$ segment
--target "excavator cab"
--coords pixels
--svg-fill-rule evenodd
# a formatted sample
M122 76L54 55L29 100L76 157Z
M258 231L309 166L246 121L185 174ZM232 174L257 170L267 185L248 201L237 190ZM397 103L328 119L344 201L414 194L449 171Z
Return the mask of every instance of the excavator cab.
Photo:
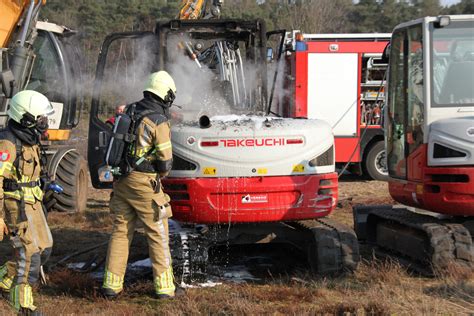
M173 20L158 23L154 32L136 32L111 34L104 41L99 57L93 94L90 119L88 159L93 186L97 188L110 188L113 180L109 168L105 165L104 158L107 144L112 132L111 126L106 123L113 117L118 106L128 104L141 98L144 84L149 74L162 69L169 71L175 79L178 85L177 99L173 102L184 109L172 108L172 116L190 116L197 117L207 114L230 114L230 110L241 112L264 112L267 106L266 33L265 24L260 21L216 20ZM189 163L175 156L175 167L180 168ZM212 113L205 113L201 110L205 107L212 107Z
M360 206L354 207L354 220L358 238L378 246L378 250L400 255L412 262L410 266L428 273L446 268L454 264L470 268L474 267L474 96L474 15L427 17L399 25L394 30L390 44L389 69L385 118L385 135L390 194L395 201L404 205Z
M37 35L32 45L32 50L34 53L29 75L18 89L28 89L37 91L45 95L52 103L56 113L50 119L49 140L54 141L58 140L65 141L69 139L71 129L77 126L79 119L78 114L81 100L81 96L78 89L81 81L78 53L70 39L74 32L66 28L47 22L37 22L36 29ZM6 113L9 97L3 93L0 96L0 126L5 126L7 117ZM8 69L9 60L8 51L4 50L2 58L4 62L3 68Z

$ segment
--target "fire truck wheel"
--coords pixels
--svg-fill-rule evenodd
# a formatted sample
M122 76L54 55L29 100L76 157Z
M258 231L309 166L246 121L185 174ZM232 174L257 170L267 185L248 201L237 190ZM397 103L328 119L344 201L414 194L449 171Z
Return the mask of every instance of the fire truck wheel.
M386 159L385 146L383 141L379 141L370 147L365 159L364 164L365 174L374 180L384 181L388 181L388 173Z
M45 197L45 204L48 210L52 209L60 212L71 213L82 212L86 209L88 185L87 164L78 152L74 151L70 151L62 158L57 167L55 180L55 182L63 187L64 191L60 194L49 191Z

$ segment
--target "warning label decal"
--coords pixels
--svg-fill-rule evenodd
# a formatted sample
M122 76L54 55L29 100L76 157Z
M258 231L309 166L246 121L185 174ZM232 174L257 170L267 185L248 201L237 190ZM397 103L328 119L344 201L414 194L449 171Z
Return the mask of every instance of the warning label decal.
M266 194L249 194L242 196L241 200L243 204L256 203L268 203L268 195Z
M207 167L203 169L203 174L206 175L216 175L217 173L217 169L214 167Z
M305 169L304 165L300 164L296 165L293 168L293 172L301 173L305 171Z

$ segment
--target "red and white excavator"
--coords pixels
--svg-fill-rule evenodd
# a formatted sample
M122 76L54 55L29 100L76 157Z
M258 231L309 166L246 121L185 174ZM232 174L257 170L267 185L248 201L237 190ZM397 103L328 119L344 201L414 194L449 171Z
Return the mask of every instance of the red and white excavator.
M445 268L453 263L474 268L474 249L473 245L474 227L474 15L427 17L396 26L393 33L389 50L389 70L385 119L385 133L390 195L404 206L379 206L357 207L353 210L358 237L378 245L384 250L405 256L424 268Z
M322 120L282 118L268 114L269 101L267 76L275 75L267 69L267 36L280 36L280 43L284 41L285 31L266 33L265 22L216 19L183 19L157 23L154 31L110 34L104 41L99 58L93 96L90 119L88 158L93 185L98 188L110 187L112 179L103 158L111 131L104 122L117 105L133 102L140 98L145 80L149 73L162 69L168 70L176 80L178 91L175 103L183 107L173 115L180 118L171 123L174 160L173 169L169 176L162 180L165 191L171 196L174 219L184 223L209 225L208 233L197 238L206 246L194 245L191 236L187 236L188 258L197 259L197 250L221 244L276 243L292 244L307 254L313 270L319 273L332 273L355 268L359 258L357 240L353 230L326 218L335 208L337 200L337 177L334 160L334 138L330 126ZM219 1L214 1L213 12L217 14Z

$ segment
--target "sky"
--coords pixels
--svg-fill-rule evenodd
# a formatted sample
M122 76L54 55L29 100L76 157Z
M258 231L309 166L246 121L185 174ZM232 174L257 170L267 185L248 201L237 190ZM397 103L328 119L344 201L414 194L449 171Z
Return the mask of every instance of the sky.
M443 6L451 5L457 3L461 1L459 0L442 0L440 1Z

